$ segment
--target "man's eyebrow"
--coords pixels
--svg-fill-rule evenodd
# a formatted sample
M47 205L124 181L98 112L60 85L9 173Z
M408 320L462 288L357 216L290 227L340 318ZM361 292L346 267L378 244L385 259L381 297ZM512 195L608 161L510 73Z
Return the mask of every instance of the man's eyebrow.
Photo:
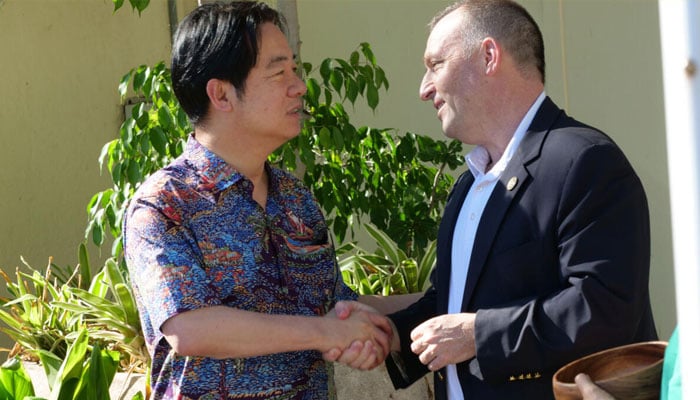
M290 60L290 57L286 55L279 55L279 56L272 57L268 63L267 62L266 68L274 67L277 64L283 63ZM296 56L293 56L292 59L296 59Z

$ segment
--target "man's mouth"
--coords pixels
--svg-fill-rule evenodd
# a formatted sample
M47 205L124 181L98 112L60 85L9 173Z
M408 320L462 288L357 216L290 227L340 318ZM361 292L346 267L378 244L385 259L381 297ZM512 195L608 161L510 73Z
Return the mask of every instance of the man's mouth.
M437 115L438 119L441 119L440 114L441 111L445 104L444 102L437 102L439 103L435 103L434 106L437 111Z
M294 108L289 111L289 114L294 114L299 116L303 118L310 118L311 114L309 110L302 106L301 106Z

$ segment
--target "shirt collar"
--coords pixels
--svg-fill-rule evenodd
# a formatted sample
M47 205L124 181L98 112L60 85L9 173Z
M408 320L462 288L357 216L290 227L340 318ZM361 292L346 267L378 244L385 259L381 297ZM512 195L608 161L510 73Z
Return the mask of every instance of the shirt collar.
M230 165L218 156L209 150L197 141L193 134L189 135L183 154L185 158L199 174L203 184L208 186L213 185L217 187L221 190L243 179L243 176Z
M479 177L486 174L498 177L505 169L510 160L517 150L522 139L525 135L534 118L537 111L540 107L546 96L544 91L539 95L521 121L516 129L503 154L497 163L486 173L485 171L487 166L491 160L486 149L482 146L477 146L465 155L465 159L468 167L475 177Z
M207 187L215 187L221 191L243 180L247 179L233 167L221 158L197 141L194 134L190 134L183 152L183 156L196 172L199 176L203 185ZM269 182L268 181L269 188L273 188L277 185L279 170L272 168L267 161L264 166L268 174Z

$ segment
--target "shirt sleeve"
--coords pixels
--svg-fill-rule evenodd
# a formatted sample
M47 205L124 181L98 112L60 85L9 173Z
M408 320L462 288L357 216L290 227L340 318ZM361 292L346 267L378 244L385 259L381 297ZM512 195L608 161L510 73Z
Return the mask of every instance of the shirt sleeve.
M146 332L150 332L154 337L148 338L150 343L157 343L161 335L160 328L165 321L181 312L221 304L207 284L207 277L202 265L196 241L192 234L183 223L182 213L172 206L158 206L148 199L135 198L129 208L125 219L124 237L125 257L144 317L142 317Z

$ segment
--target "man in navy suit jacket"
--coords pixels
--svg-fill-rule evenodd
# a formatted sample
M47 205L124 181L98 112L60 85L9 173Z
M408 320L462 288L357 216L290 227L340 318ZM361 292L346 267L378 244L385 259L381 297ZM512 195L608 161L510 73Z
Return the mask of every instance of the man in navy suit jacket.
M421 99L432 102L446 136L476 147L466 156L469 169L457 181L446 206L438 235L437 261L430 287L423 297L406 309L389 315L396 327L392 356L387 358L387 367L395 387L406 387L429 371L433 371L437 399L552 399L551 377L560 366L581 356L612 346L657 339L648 292L650 244L648 208L643 186L624 154L607 135L568 116L544 94L545 61L542 34L527 10L509 0L466 0L447 8L433 19L424 57L426 69L420 88ZM344 352L337 361L358 365L368 351L355 349ZM354 306L341 303L338 314L352 310Z

